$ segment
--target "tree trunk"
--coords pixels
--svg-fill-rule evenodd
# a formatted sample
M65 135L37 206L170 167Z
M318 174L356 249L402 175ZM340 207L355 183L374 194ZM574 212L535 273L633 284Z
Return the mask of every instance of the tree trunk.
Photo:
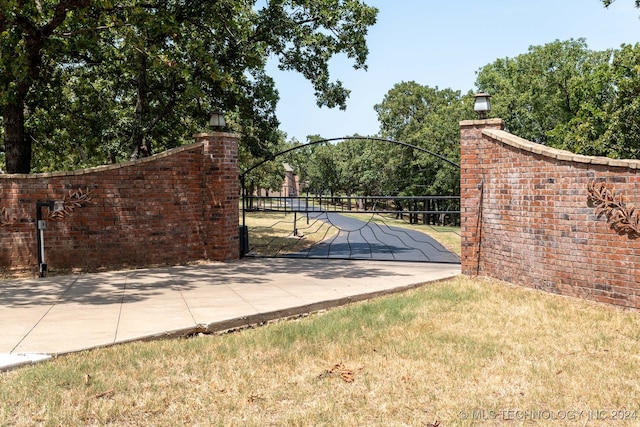
M23 99L4 105L3 112L3 121L4 135L5 155L6 173L11 174L22 173L27 175L30 171L30 167L32 148L31 142L27 137L24 126L25 119L24 112L24 104Z
M134 127L132 138L132 146L131 161L138 158L152 155L150 144L144 134L144 125L148 109L148 102L147 93L148 89L147 78L147 70L148 66L146 53L138 52L138 59L137 84L137 99L135 112Z

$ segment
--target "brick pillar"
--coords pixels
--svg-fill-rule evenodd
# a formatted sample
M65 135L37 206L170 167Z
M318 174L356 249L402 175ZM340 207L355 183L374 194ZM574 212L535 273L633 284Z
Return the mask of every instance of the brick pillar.
M195 141L204 143L203 150L202 186L203 196L203 223L201 232L203 244L203 258L218 261L234 260L239 258L239 202L238 135L233 133L215 132L194 135Z
M484 155L485 151L484 138L482 134L483 129L497 129L502 130L504 126L502 119L489 119L485 120L470 120L460 122L461 134L461 175L460 180L461 202L461 214L462 274L477 275L480 271L481 262L482 222L483 198L483 186L484 168L490 166L491 160Z

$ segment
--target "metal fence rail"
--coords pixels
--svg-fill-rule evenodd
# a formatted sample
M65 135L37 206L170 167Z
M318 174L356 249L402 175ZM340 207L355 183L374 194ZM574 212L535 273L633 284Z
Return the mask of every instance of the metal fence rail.
M315 213L335 212L394 215L402 220L406 216L411 223L435 224L445 222L445 216L449 217L449 223L458 223L460 211L460 196L425 196L413 197L403 196L367 197L357 196L353 197L341 196L310 196L290 197L245 196L243 204L243 209L248 212L254 212Z

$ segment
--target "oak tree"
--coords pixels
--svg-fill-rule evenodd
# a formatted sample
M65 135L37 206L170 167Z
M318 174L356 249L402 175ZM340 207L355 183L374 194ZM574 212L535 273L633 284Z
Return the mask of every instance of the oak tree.
M50 169L67 156L70 166L83 162L91 164L149 155L155 150L178 145L200 128L214 108L226 111L230 121L243 136L242 142L255 154L267 154L280 137L275 109L278 97L274 82L265 72L267 59L276 58L281 69L299 72L314 86L318 106L345 108L349 90L330 76L328 61L337 54L344 54L352 60L355 68L366 68L367 49L366 42L367 29L376 22L377 10L358 0L229 0L221 2L170 0L166 1L54 0L0 0L0 98L7 173L28 173L34 157L40 169ZM52 155L32 155L32 149Z

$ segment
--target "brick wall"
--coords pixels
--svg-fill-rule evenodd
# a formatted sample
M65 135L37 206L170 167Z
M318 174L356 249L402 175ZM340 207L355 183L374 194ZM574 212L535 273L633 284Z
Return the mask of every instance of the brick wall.
M47 207L41 210L48 226L44 232L45 258L50 271L75 269L83 271L180 263L204 259L224 261L237 258L239 254L238 229L238 191L237 135L225 133L198 134L194 144L128 163L70 172L24 175L0 175L0 271L12 273L38 270L36 235L36 203L51 200L58 202L52 214Z
M622 160L576 155L566 151L553 149L521 139L504 131L501 119L461 122L462 269L464 274L488 276L519 284L566 295L580 297L627 307L640 308L640 259L639 218L630 205L640 203L640 161ZM602 201L609 202L610 210L603 212L596 211Z

